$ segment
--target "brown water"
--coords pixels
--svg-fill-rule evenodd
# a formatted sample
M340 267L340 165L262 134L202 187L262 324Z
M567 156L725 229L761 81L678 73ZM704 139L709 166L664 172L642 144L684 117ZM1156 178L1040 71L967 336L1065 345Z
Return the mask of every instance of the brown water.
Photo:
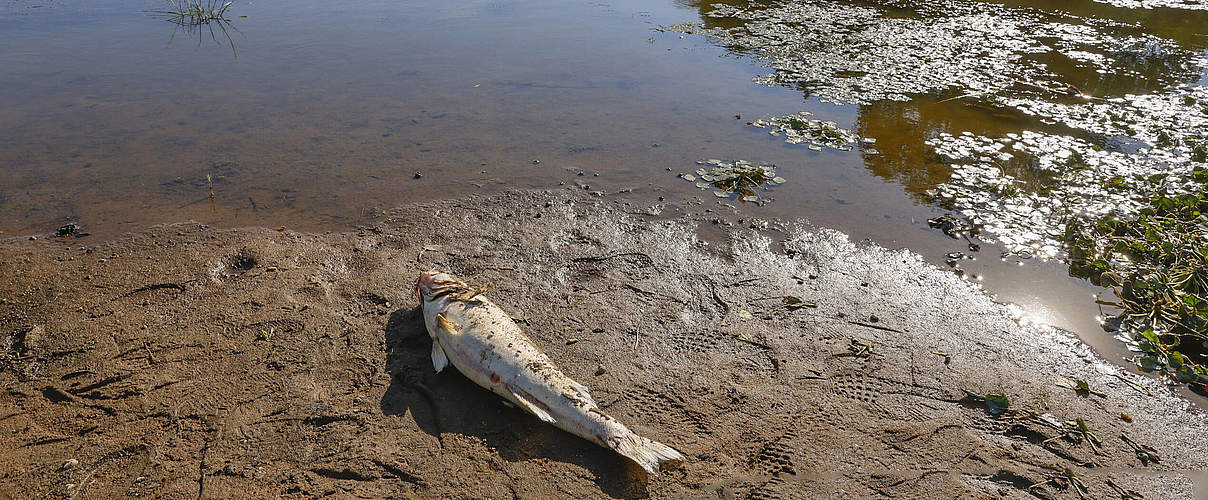
M922 96L914 101L840 107L821 103L795 89L753 85L760 63L698 37L652 31L653 27L701 19L710 8L695 2L472 2L454 6L432 1L238 2L230 9L230 34L182 31L141 11L160 7L157 2L3 0L0 11L0 237L48 233L74 220L93 236L65 244L83 244L157 223L190 219L223 226L283 226L306 230L343 229L368 221L382 209L408 202L519 188L543 188L579 182L607 191L633 188L632 198L716 199L675 176L707 158L775 163L786 181L767 206L743 205L754 216L809 220L890 247L907 247L942 265L944 254L966 246L927 227L926 219L945 212L921 194L945 180L950 172L921 142L939 131L1002 133L1039 126L1031 119ZM1098 328L1092 286L1066 276L1061 263L1000 261L998 249L987 245L976 260L962 264L1002 300L1019 304L1037 320L1071 329L1111 359L1122 360L1126 351ZM790 146L745 121L805 110L876 139L881 156ZM1137 29L1203 49L1208 18L1203 12L1126 10L1089 2L1009 2L1138 24ZM1101 95L1140 92L1172 82L1159 58L1138 62L1147 78L1117 78L1068 70L1081 89Z

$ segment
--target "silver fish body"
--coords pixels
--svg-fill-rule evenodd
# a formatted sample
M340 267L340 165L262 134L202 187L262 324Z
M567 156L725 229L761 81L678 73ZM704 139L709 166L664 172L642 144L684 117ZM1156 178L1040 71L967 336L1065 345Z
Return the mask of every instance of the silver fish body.
M652 474L657 473L662 462L683 460L683 455L670 447L637 435L619 422L601 411L584 386L566 375L533 343L504 311L460 280L446 273L428 271L421 274L417 288L422 304L424 320L433 342L432 359L437 373L450 363L475 383L496 393L512 404L555 426L626 456Z

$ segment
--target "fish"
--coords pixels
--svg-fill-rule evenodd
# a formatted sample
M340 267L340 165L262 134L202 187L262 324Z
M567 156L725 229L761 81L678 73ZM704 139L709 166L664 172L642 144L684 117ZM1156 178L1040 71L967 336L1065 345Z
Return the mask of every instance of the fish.
M669 446L638 435L599 408L586 387L563 373L502 309L484 296L491 289L472 287L452 274L436 271L427 271L420 274L416 287L417 296L421 303L425 325L432 340L431 357L434 369L439 373L450 364L475 383L499 395L506 401L545 422L627 457L653 476L660 471L664 462L682 462L685 456Z

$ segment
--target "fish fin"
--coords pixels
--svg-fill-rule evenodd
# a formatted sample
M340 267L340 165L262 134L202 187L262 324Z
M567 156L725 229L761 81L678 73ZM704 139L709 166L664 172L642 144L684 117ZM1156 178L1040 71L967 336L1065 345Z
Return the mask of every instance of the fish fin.
M446 318L443 314L436 314L436 320L437 328L446 332L451 335L456 335L460 334L459 325L455 322Z
M433 346L431 355L434 368L437 373L441 372L449 363L448 359L442 347L437 339L433 339Z
M534 415L544 422L552 424L556 421L546 408L546 406L542 404L526 391L520 390L519 392L509 385L505 385L516 403L525 410Z
M598 407L598 405L591 396L589 391L587 387L577 382L578 381L571 380L572 387L579 391L584 398L589 402L590 406L594 407Z
M662 462L673 461L684 461L684 456L674 449L661 443L637 435L628 430L628 435L619 436L608 440L610 447L620 454L632 460L652 475L658 474Z

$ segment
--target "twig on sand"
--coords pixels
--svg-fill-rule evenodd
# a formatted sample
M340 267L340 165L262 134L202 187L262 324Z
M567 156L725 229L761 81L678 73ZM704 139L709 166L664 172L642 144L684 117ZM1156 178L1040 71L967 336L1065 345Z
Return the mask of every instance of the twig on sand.
M729 313L731 309L728 303L723 300L718 293L716 283L711 279L709 279L710 289L713 300L722 307L723 311L721 316L724 317Z
M197 496L198 500L201 500L204 496L205 491L206 467L207 458L209 454L210 440L207 438L201 451L201 459L199 463L198 493Z
M417 255L416 260L417 263L420 263L423 256L425 252L430 251L438 251L438 248L434 248L427 246L423 246L420 251Z
M196 279L180 283L161 283L149 285L138 288L112 299L113 302L142 292L163 289L174 289L180 291L185 291L185 284L191 283L196 281Z
M904 333L906 332L889 327L868 323L863 322L859 321L849 320L848 323L859 326L881 330L886 331L898 333Z
M1139 391L1143 392L1147 395L1152 395L1149 389L1133 381L1129 380L1123 376L1117 373L1113 373L1112 375Z

